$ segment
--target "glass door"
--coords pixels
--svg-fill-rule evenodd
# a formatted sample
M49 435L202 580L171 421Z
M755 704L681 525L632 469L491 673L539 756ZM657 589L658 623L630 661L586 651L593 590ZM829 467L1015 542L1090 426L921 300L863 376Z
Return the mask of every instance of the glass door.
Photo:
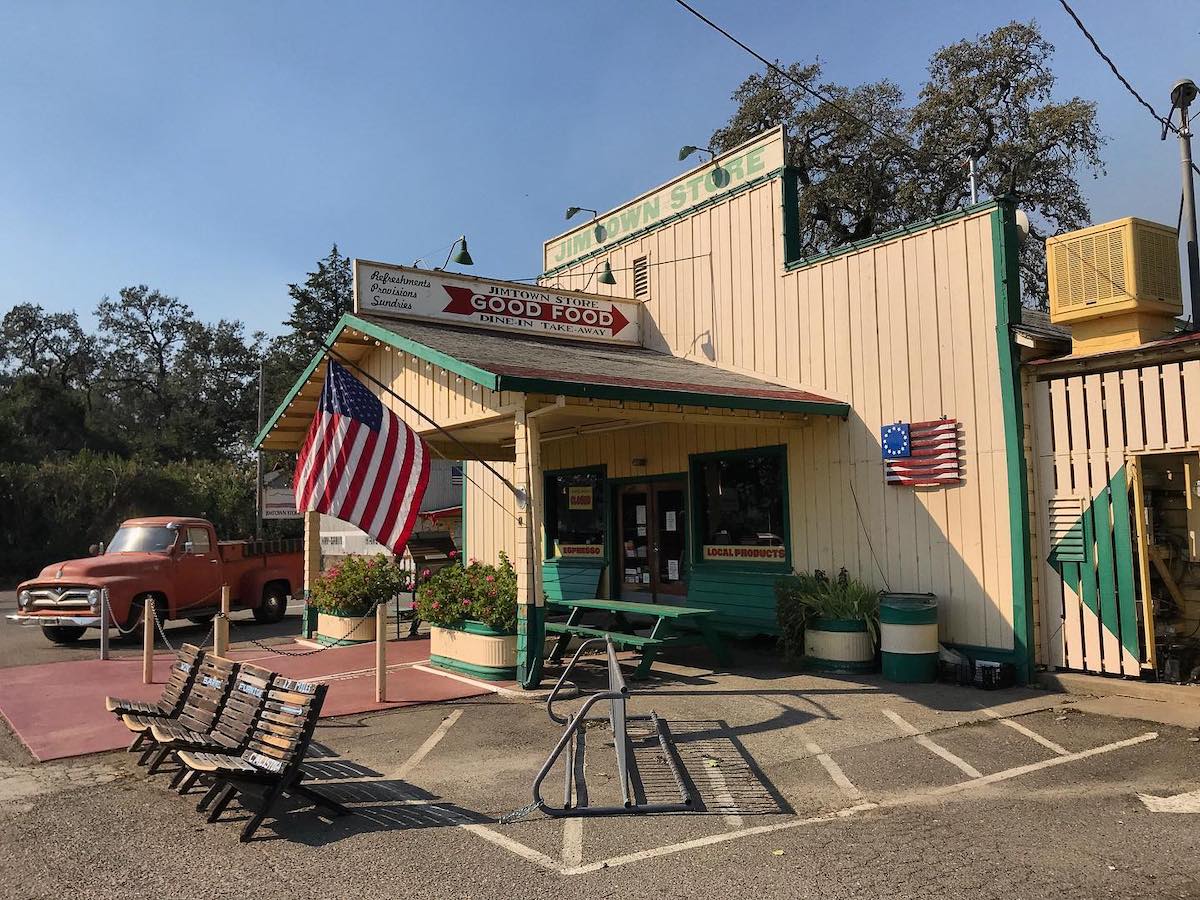
M621 488L618 497L618 543L621 566L618 572L621 598L634 602L656 602L661 595L676 597L686 594L686 484L681 481L664 481L645 484L628 485Z

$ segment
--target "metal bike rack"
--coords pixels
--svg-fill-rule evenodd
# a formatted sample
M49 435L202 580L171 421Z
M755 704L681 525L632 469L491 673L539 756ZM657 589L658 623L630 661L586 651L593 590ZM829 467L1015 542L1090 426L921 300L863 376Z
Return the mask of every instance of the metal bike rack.
M609 638L593 638L583 642L561 674L546 703L547 713L552 721L565 727L565 731L535 778L532 791L535 804L552 816L578 816L679 812L694 810L693 799L681 771L681 763L664 722L652 710L648 716L627 716L628 689L618 663L614 646ZM588 806L582 774L575 779L575 759L577 742L590 722L608 720L613 739L623 806ZM637 803L630 790L631 784L629 727L630 722L649 722L652 735L656 736L680 796L679 801ZM587 648L596 643L605 643L607 652L608 689L591 695L574 715L565 717L554 712L554 703L568 676ZM565 756L565 774L563 807L546 805L541 795L541 785L563 752L568 751ZM593 707L602 702L608 702L608 715L588 716Z

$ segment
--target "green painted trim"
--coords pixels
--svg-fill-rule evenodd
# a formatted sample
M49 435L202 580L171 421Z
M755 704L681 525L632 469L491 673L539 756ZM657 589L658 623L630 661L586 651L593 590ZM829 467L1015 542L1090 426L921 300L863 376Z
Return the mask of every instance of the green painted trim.
M793 271L884 243L904 236L913 234L963 218L992 210L994 214L1007 201L999 200L990 200L975 205L952 211L857 241L846 244L825 252L800 259L785 261L785 271Z
M1024 448L1023 404L1019 350L1013 339L1012 324L1020 322L1020 278L1017 253L1019 243L1015 220L1015 204L1009 199L995 201L992 209L993 255L996 303L996 337L1000 378L1007 483L1009 499L1009 527L1013 598L1014 652L1017 659L1017 675L1019 683L1029 683L1033 673L1033 610L1032 575L1029 524L1028 469ZM961 210L963 217L988 207L987 203Z
M516 635L517 631L502 631L494 629L480 621L467 619L453 625L440 625L434 626L445 630L476 635L499 637L511 637Z
M1133 537L1130 525L1129 489L1126 467L1122 465L1114 475L1109 484L1111 490L1114 524L1115 565L1117 574L1118 610L1121 643L1134 657L1143 662L1144 656L1141 647L1141 633L1137 623L1137 599L1134 577Z
M374 638L365 640L342 638L333 638L322 635L318 633L316 637L316 642L323 647L350 646L376 642Z
M456 673L488 681L513 681L516 677L516 667L489 667L470 664L434 654L430 656L429 661L432 666Z
M785 170L781 168L767 173L752 180L744 182L731 190L708 198L702 202L670 215L638 230L628 233L618 240L604 245L588 253L546 270L541 274L540 278L552 277L558 273L600 256L609 254L612 250L719 203L724 202L746 191L782 175ZM577 228L549 239L548 244L577 232ZM617 210L609 211L606 216L625 207L618 207ZM604 216L598 216L596 221L601 221Z
M789 470L786 444L764 446L722 451L689 454L689 523L691 527L690 551L696 565L723 569L738 568L761 573L787 573L792 571L793 551L791 540L791 512L789 490ZM783 489L783 517L782 522L784 547L787 554L782 562L752 564L736 561L707 560L703 556L703 543L700 530L697 526L698 502L690 502L699 499L697 467L710 460L717 459L742 458L768 454L778 455L782 459Z
M908 601L900 604L895 601L883 600L880 605L880 625L937 624L938 620L938 608L935 602L923 602Z
M351 313L345 313L325 338L323 343L333 346L344 330L352 329L372 337L396 349L410 353L425 361L451 371L488 389L495 390L498 378L495 374L479 368L364 320ZM252 448L257 448L274 427L325 356L325 351L318 351L253 441Z
M799 193L799 170L786 166L781 181L781 211L783 250L783 257L785 270L791 261L801 259L800 245L799 206L798 200Z
M545 641L545 606L522 603L518 605L517 636L517 664L515 677L524 689L532 689L537 688L542 679Z
M937 679L939 655L937 652L921 654L903 654L884 652L881 656L882 677L886 680L898 683L931 683Z
M543 394L554 394L581 398L637 401L723 409L738 409L830 415L845 418L850 413L847 403L797 400L706 393L702 390L690 391L590 383L503 374L497 377L498 384L496 390Z
M866 622L861 619L847 619L818 617L807 626L810 630L826 632L849 633L864 633L868 630Z
M873 672L876 668L874 659L863 661L855 661L833 660L807 656L803 658L804 668L814 671L845 674L865 674Z

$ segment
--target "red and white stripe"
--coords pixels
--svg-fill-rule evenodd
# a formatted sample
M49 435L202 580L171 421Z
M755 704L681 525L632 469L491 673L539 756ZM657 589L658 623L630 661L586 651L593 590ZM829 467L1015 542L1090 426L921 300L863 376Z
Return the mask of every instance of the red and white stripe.
M397 554L402 553L414 526L429 477L430 459L423 440L385 406L378 434L355 418L318 410L298 457L295 482L297 510L316 510L355 525Z
M911 486L923 486L957 484L962 480L959 446L958 421L951 418L933 421L912 423L909 428L911 456L901 458L890 458L885 460L885 474L887 483Z

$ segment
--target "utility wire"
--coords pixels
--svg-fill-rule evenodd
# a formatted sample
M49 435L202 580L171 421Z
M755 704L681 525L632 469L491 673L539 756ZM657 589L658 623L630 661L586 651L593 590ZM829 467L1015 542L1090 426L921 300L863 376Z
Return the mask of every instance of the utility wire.
M1161 116L1149 102L1145 100L1120 71L1114 62L1103 50L1077 14L1066 0L1059 0L1060 4L1089 42L1098 56L1108 65L1114 75L1131 95L1150 112L1153 117L1166 129L1178 133L1178 129L1168 119Z
M683 0L674 0L678 5L695 17L754 57L770 70L789 81L815 99L832 107L864 127L902 147L908 153L919 157L920 151L902 138L874 125L819 91L812 88L773 63Z

